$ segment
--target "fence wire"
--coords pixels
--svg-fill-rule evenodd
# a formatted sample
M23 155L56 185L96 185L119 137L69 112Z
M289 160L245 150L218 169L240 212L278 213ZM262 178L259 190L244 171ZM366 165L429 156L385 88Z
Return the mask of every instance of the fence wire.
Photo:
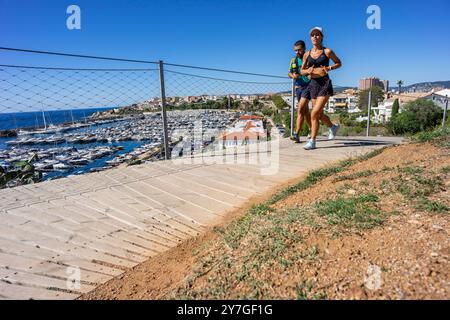
M0 64L0 115L1 121L0 130L14 130L33 127L43 127L45 123L66 123L74 120L74 114L77 121L87 118L85 114L81 115L80 110L107 109L129 107L149 111L159 111L161 104L161 93L160 70L153 62L151 68L79 68L31 66ZM224 108L223 97L231 97L237 106L239 102L245 105L252 103L254 99L272 94L291 91L291 82L287 79L283 81L283 77L217 69L169 64L165 64L164 73L167 103L170 108ZM88 59L97 57L68 55L66 56ZM130 62L147 65L151 63L129 60ZM33 54L46 54L48 53L29 51ZM241 80L251 76L252 81ZM253 81L260 78L265 81ZM110 63L117 63L114 59Z
M149 97L158 95L159 89L159 74L157 69L144 69L140 70L122 69L76 69L28 67L14 66L1 66L0 73L0 112L24 112L94 108L120 107L142 102L149 99Z
M291 96L292 82L287 77L203 67L159 63L155 62L6 48L0 48L0 60L2 51L13 51L18 54L59 56L65 59L82 59L82 64L69 64L57 66L42 66L6 64L5 58L0 65L0 166L3 171L17 176L10 181L0 180L0 188L28 183L31 174L34 181L64 177L68 175L103 170L126 163L133 164L170 157L172 151L177 156L187 157L214 147L220 135L235 125L242 112L255 111L277 111L270 95L284 93ZM24 162L33 164L33 173L25 173L15 166ZM265 136L264 128L258 127L258 132ZM97 60L102 60L102 69L98 67ZM166 106L167 114L162 111L162 105ZM165 92L165 105L161 96ZM86 64L91 68L80 68ZM164 73L161 78L161 65ZM144 68L129 68L136 66Z
M166 70L165 79L168 96L176 97L197 96L207 96L211 97L218 96L229 96L227 95L239 96L243 98L250 95L267 95L290 91L292 85L290 81L266 82L245 81L225 79L185 73L170 70Z

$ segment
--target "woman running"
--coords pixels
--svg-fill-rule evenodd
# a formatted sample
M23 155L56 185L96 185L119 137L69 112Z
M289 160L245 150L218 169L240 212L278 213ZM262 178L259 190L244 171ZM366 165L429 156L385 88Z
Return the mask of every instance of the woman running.
M295 57L291 59L289 74L287 75L295 81L295 92L298 103L297 108L296 128L291 138L293 140L297 143L300 143L300 133L305 119L309 128L308 139L310 138L311 130L311 117L308 105L309 103L310 97L302 97L302 92L307 89L307 87L310 81L310 77L302 76L300 71L303 63L303 58L306 51L306 47L304 41L300 40L294 44ZM334 135L332 134L333 124L329 118L323 112L320 118L321 122L329 128L329 139L334 139Z
M323 47L323 33L322 28L316 27L310 31L311 40L314 47L304 55L301 71L302 76L307 75L312 78L306 90L302 91L302 97L308 98L312 98L311 126L311 138L308 143L303 148L309 150L316 148L316 139L319 127L319 121L323 114L323 109L333 92L332 81L328 75L329 71L340 68L342 65L341 61L331 49ZM338 125L333 125L330 129L330 133L329 138L334 138L338 129ZM335 64L329 67L330 58Z

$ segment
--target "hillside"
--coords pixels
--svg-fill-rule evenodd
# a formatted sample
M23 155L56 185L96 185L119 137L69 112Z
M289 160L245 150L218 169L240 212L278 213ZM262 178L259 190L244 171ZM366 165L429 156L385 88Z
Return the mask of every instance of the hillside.
M449 299L448 282L450 271L449 211L450 203L449 185L450 177L450 137L446 135L430 142L413 143L387 148L356 159L351 159L311 172L297 183L272 195L268 200L236 214L236 218L226 225L218 226L196 239L192 239L169 251L147 261L86 295L82 299L232 299L240 298L275 299Z
M450 81L437 81L433 82L426 82L418 83L406 86L403 87L402 91L407 91L426 92L430 91L434 88L439 87L446 88L450 88ZM392 82L391 88L396 88L396 84Z

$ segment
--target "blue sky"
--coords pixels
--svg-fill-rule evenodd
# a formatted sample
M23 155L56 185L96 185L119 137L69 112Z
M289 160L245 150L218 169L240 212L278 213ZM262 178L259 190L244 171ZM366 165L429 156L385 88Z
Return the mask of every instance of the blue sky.
M163 59L167 62L281 75L286 75L289 59L293 56L292 45L297 39L304 39L309 47L308 30L313 26L323 26L325 33L325 45L331 47L343 61L344 67L332 74L334 84L356 86L359 77L376 76L394 82L400 78L407 84L425 81L450 80L450 24L448 16L450 9L450 0L411 1L373 0L334 1L246 0L178 0L166 1L132 0L103 1L97 0L0 0L0 46L52 51L153 60ZM119 66L114 63L0 52L0 62L5 63L56 66ZM66 9L71 3L81 7L82 29L70 31L66 27ZM369 30L366 26L367 15L366 10L371 3L381 7L381 30Z

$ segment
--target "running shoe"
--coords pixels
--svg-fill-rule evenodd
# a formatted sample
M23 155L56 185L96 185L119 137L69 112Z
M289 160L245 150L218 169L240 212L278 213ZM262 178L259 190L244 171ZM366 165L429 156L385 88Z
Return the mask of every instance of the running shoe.
M311 139L310 139L308 143L303 147L305 150L309 150L316 149L316 141Z
M339 124L333 124L333 125L329 130L328 140L334 140L336 137L337 132L339 128Z
M296 133L295 132L291 138L291 140L295 141L295 143L300 143L300 139L298 134Z

